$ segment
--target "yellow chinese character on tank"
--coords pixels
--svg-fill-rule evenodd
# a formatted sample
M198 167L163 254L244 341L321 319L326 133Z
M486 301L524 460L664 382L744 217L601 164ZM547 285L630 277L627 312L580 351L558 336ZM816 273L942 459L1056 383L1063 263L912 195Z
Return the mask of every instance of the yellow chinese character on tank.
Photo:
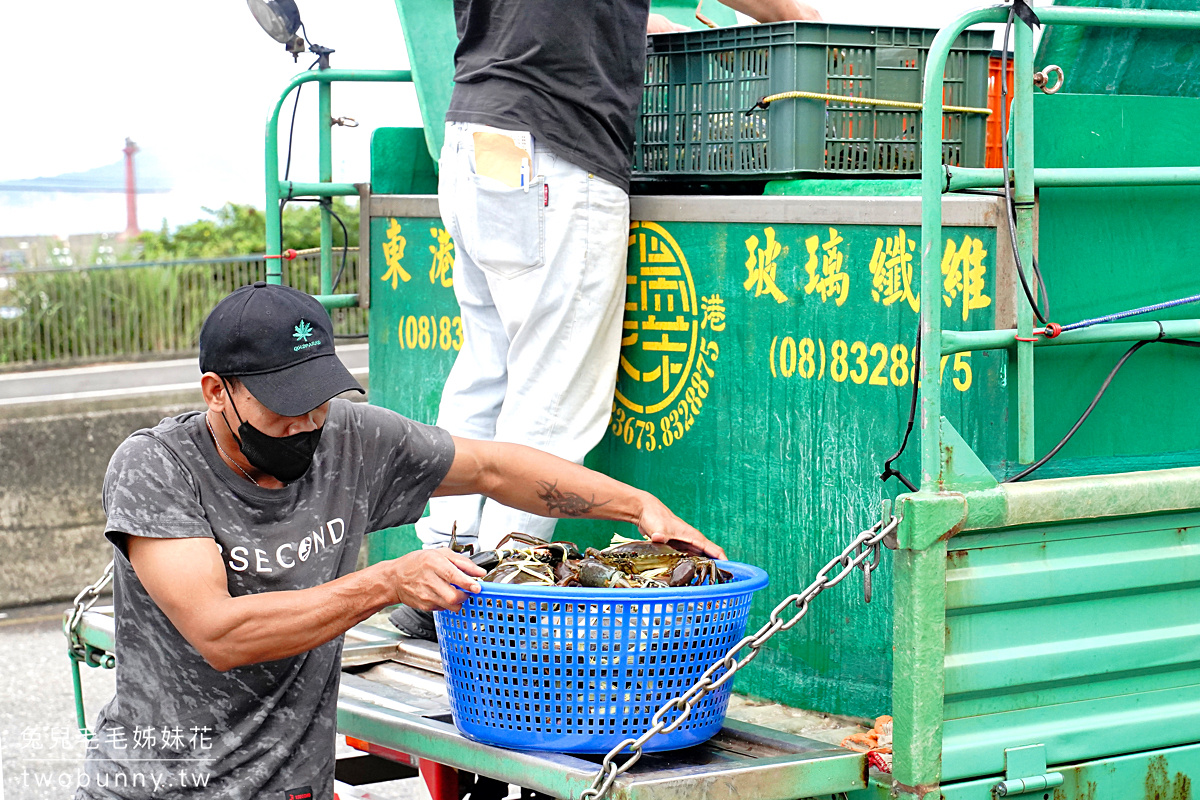
M968 321L970 311L988 307L992 299L985 294L985 284L986 266L982 263L987 254L980 240L967 235L963 239L962 244L957 246L953 240L947 240L941 268L944 279L943 285L944 291L943 299L947 307L952 307L954 301L961 295L962 307L962 321Z
M400 263L403 258L407 240L401 234L401 225L397 219L391 217L386 233L386 239L382 246L385 262L388 268L381 280L385 282L390 280L393 290L397 289L399 281L408 282L411 278L410 274L404 270Z
M718 293L707 297L701 297L701 308L703 315L701 325L702 329L708 328L716 332L724 331L726 314L724 302Z
M642 320L627 319L623 325L630 333L622 339L623 348L639 344L642 351L650 355L648 363L655 364L651 369L639 369L623 355L619 358L622 369L633 379L646 383L660 383L663 396L671 392L673 377L680 374L686 361L695 311L689 302L689 288L676 257L660 238L640 233L635 237L639 248L638 274L627 276L627 285L631 287L634 299L626 303L626 312L641 312Z
M809 257L805 269L810 278L804 288L807 294L818 292L823 303L834 296L836 306L841 306L848 296L849 284L849 275L842 271L844 255L838 247L844 240L835 228L829 228L829 239L821 245L819 236L808 237L805 242ZM818 250L823 251L820 255L820 268L818 269Z
M753 286L755 298L767 293L774 298L777 303L785 303L788 298L776 285L777 260L783 252L783 246L776 241L774 227L766 227L764 231L765 240L762 248L758 247L759 239L757 235L751 235L745 242L749 254L745 265L749 274L743 286L748 292Z
M436 245L430 245L429 250L433 255L432 265L429 274L431 284L440 282L442 287L453 287L452 267L454 258L453 254L454 244L448 232L443 229L434 227L430 229L430 233L436 241Z
M920 311L920 299L912 292L912 252L915 248L915 242L906 236L904 229L900 228L896 237L877 238L876 244L869 268L872 275L872 298L886 307L900 300L906 300L914 311Z

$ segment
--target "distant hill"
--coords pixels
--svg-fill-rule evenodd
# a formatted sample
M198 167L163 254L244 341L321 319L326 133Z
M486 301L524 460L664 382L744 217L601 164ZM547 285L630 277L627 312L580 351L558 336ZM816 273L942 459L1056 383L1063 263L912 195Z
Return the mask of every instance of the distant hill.
M55 192L78 193L123 193L125 189L125 167L123 158L113 163L84 171L20 180L0 181L0 203L13 202L13 198L5 195ZM141 151L135 156L136 183L139 194L167 193L173 188L168 171L154 157L151 152Z

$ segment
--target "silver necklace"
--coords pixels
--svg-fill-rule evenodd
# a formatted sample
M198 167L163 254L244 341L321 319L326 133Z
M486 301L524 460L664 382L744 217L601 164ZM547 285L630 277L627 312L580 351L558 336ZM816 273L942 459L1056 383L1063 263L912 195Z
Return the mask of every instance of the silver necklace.
M257 487L261 488L260 484L233 460L222 448L209 420L206 413L206 424L217 448L227 461L235 467L249 480Z

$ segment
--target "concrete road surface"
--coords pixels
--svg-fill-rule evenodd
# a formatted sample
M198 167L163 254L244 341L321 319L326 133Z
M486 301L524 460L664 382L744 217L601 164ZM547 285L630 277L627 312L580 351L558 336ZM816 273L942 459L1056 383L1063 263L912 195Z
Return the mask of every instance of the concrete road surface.
M200 375L196 357L179 360L109 364L83 367L0 374L0 406L67 400L96 400L135 395L198 389ZM346 344L337 346L337 353L351 373L361 381L368 372L368 344Z

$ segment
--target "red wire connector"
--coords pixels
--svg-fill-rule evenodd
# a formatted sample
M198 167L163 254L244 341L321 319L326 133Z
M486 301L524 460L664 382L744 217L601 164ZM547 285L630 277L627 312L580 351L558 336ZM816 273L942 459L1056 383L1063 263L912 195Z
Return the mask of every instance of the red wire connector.
M290 261L295 259L299 253L294 249L288 248L280 255L265 255L264 259L282 259Z
M1035 328L1032 332L1034 337L1022 337L1016 334L1014 337L1017 341L1028 342L1035 342L1039 341L1039 335L1049 339L1055 338L1062 333L1062 326L1056 323L1047 323L1044 328Z

